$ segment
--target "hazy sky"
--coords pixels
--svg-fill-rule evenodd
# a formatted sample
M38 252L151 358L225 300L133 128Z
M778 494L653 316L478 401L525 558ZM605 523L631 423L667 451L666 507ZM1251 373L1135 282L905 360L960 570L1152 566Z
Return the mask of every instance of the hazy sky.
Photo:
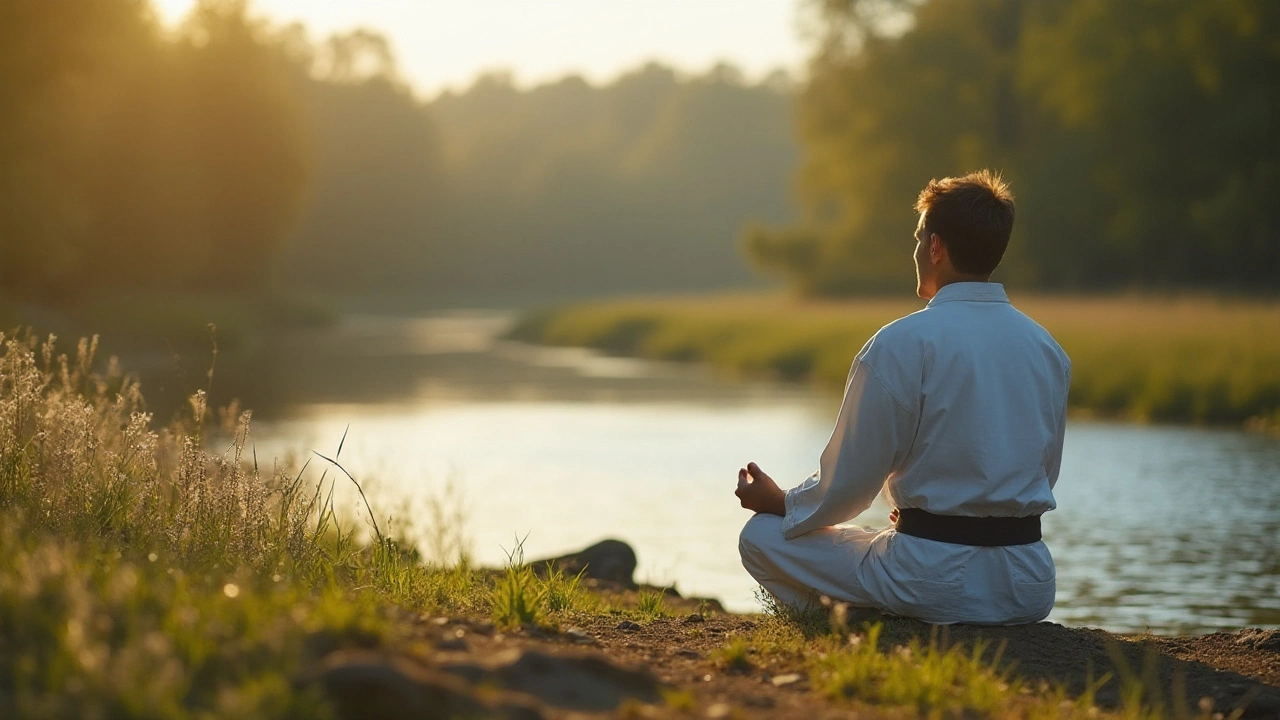
M780 66L796 71L803 65L804 49L797 32L797 0L253 0L256 10L279 21L303 20L312 30L313 39L356 26L372 28L391 38L403 74L427 97L446 87L463 88L482 70L511 69L521 85L578 72L594 80L604 80L654 58L688 71L702 71L721 59L734 63L754 79ZM195 0L152 0L167 20L177 20Z

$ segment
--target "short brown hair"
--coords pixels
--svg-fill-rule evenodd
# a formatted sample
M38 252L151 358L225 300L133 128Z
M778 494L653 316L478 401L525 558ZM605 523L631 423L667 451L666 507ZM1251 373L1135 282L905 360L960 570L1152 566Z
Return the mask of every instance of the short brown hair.
M1007 247L1015 218L1014 197L999 173L986 169L962 176L931 180L920 194L915 204L916 211L924 214L925 232L938 234L946 247L955 269L963 273L977 275L990 275L1000 263Z

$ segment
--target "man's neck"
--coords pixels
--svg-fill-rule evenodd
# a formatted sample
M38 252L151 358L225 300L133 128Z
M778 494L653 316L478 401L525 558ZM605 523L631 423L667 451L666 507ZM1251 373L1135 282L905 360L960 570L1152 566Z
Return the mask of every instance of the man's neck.
M985 283L990 282L990 275L978 275L958 273L953 273L949 274L939 274L937 288L939 290L948 285L961 282L978 282Z

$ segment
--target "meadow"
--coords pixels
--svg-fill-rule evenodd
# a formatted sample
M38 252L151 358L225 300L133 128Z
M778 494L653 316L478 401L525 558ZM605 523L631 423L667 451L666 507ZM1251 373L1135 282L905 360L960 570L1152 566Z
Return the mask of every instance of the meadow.
M1219 299L1207 297L1081 297L1021 296L1014 292L1013 303L1050 331L1072 358L1073 372L1070 400L1074 413L1146 421L1249 425L1261 428L1280 426L1280 302ZM882 325L922 307L922 301L877 299L806 301L777 293L692 297L644 298L564 307L526 316L510 333L511 338L547 344L589 346L611 353L667 360L700 362L747 376L811 382L837 389L844 384L852 358Z
M113 362L95 363L96 341L81 341L71 355L60 355L54 342L0 336L0 648L0 717L205 718L334 717L336 707L314 679L316 668L338 651L352 648L426 663L442 651L423 631L429 619L457 618L565 648L569 625L611 627L622 618L657 627L677 611L658 592L608 596L558 572L536 572L515 549L505 569L474 568L451 539L461 519L442 509L419 534L379 509L341 465L342 445L297 466L257 457L250 438L251 412L207 407L203 391L192 394L186 413L167 425L154 424L138 385ZM713 638L689 629L718 648L702 662L734 683L751 667L786 667L811 678L815 692L802 700L863 709L869 717L1160 718L1178 710L1137 686L1113 712L1094 708L1092 694L1023 683L982 652L920 644L878 645L876 626L851 627L839 613L813 620L778 612L756 618L754 634ZM656 717L692 712L700 686L667 688L659 708L622 705L621 716ZM359 517L340 512L333 501L335 485L353 485L364 502ZM438 557L424 557L418 547L439 548Z

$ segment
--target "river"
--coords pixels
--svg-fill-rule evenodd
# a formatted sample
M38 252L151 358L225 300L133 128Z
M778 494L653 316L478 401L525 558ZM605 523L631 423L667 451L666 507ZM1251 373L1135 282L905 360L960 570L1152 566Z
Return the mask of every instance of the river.
M606 357L581 349L532 347L499 339L512 316L493 312L455 312L422 317L348 316L335 328L273 337L253 371L254 439L259 460L334 453L346 433L341 460L385 513L410 522L422 538L431 535L432 507L461 509L465 522L454 520L480 564L500 565L519 543L529 559L571 551L608 536L625 540L638 552L637 579L720 600L732 611L755 611L754 584L738 562L736 533L747 518L733 494L737 468L754 459L783 485L796 483L813 471L837 409L838 397L809 387L728 379L701 367ZM1045 535L1058 567L1058 597L1050 621L1129 632L1196 633L1245 626L1280 627L1280 439L1230 430L1074 421L1070 421L1057 495L1059 509L1045 516ZM887 506L881 498L855 523L879 527L886 524ZM338 489L344 509L357 513L357 498L344 483Z

